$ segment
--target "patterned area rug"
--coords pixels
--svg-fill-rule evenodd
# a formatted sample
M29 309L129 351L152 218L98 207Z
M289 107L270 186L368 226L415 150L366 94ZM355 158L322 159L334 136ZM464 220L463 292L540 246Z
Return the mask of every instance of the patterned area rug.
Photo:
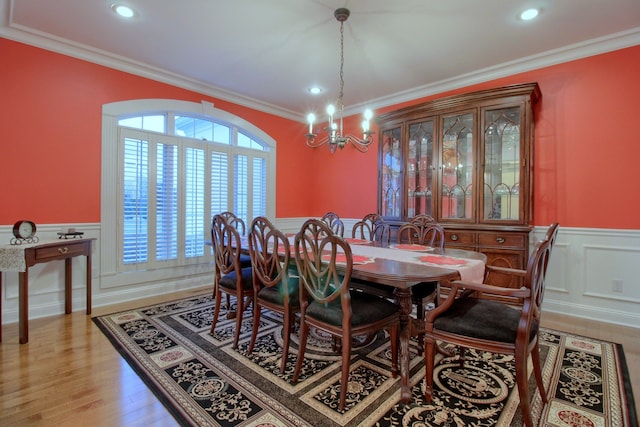
M181 424L187 426L493 426L522 425L512 357L497 354L467 351L465 366L461 368L456 357L441 359L437 364L435 397L430 404L425 404L423 392L424 363L412 344L411 375L413 402L407 405L399 403L400 383L390 375L390 351L387 337L381 332L372 340L357 340L354 349L345 411L338 411L337 404L340 388L340 355L332 352L329 338L317 332L309 339L305 360L298 384L291 383L296 358L297 336L292 338L292 347L285 374L280 373L282 334L281 316L264 310L258 340L251 356L247 352L252 322L250 308L245 315L240 343L237 351L231 348L236 320L226 320L224 306L214 335L209 333L214 304L209 294L94 318L96 324ZM637 422L625 359L620 345L543 329L542 334L543 374L551 401L544 407L531 378L533 419L542 426L635 426Z

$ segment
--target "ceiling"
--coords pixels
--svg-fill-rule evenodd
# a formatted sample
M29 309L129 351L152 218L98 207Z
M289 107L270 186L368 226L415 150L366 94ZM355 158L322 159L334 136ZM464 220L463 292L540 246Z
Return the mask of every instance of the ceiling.
M344 101L346 114L364 106L375 108L523 71L625 47L640 44L640 0L626 0L337 0L121 0L137 12L133 19L126 20L114 14L110 5L119 0L0 0L0 36L35 45L184 87L217 97L300 120L311 110L321 115L325 105L338 96L340 25L332 14L336 8L347 7L352 12L344 27ZM527 22L517 19L518 13L531 5L543 10L536 20ZM314 97L306 91L312 84L324 88L326 92Z

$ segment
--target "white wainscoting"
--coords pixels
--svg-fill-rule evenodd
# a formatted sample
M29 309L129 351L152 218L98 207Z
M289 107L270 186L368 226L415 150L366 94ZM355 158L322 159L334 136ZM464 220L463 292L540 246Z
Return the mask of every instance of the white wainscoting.
M163 271L150 271L145 274L131 273L122 273L118 275L101 273L101 260L112 258L116 254L103 254L100 249L101 227L99 223L86 224L55 224L37 225L37 235L41 241L56 239L58 233L72 227L83 233L85 238L96 238L92 250L92 307L106 306L156 295L167 294L172 292L205 286L213 283L213 265L209 263L190 266L180 269L167 269ZM29 269L29 319L44 317L64 313L64 261L53 261L47 263L37 264ZM18 272L3 272L2 289L2 324L18 322ZM86 286L85 282L86 268L85 257L72 257L73 274L72 307L74 312L86 310ZM0 226L0 242L8 243L12 237L12 226Z
M545 311L561 313L579 318L585 318L640 328L640 230L628 230L565 228L561 226L551 261L543 307ZM212 283L213 266L209 263L190 267L178 272L173 271L170 277L161 272L149 272L143 280L132 281L130 272L102 278L100 264L105 256L114 256L100 253L101 224L54 224L50 225L38 225L38 235L41 240L57 238L56 233L71 227L83 232L85 237L95 237L92 271L93 289L93 306L98 307L176 291L206 286ZM29 318L44 317L64 313L64 261L54 261L46 264L37 264L29 269ZM2 291L2 323L15 323L18 318L18 274L14 272L3 272ZM85 310L85 266L84 257L75 257L73 261L73 311ZM306 218L283 218L274 222L285 233L296 232ZM0 226L0 242L9 242L12 236L12 226ZM535 227L533 239L541 239L547 227ZM350 230L357 219L345 219L345 234L350 236ZM614 282L621 285L621 291L614 290Z

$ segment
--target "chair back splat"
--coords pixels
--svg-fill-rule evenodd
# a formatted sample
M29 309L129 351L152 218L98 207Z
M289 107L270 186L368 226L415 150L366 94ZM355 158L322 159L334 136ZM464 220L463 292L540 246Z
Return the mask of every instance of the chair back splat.
M234 213L229 211L219 213L227 222L227 223L235 227L241 236L244 236L246 232L246 226L244 220L239 217Z
M413 217L409 220L409 222L417 226L422 227L428 224L437 223L437 222L434 218L429 215L424 214L420 214Z
M361 220L355 223L352 229L352 237L355 238L369 240L373 242L380 242L388 245L390 242L390 227L388 223L386 223L380 215L371 213L373 214L368 214Z

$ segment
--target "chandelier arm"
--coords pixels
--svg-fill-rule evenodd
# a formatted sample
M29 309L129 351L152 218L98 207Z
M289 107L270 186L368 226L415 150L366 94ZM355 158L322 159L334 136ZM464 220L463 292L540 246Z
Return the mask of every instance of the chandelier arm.
M316 134L306 134L307 139L306 143L309 147L313 148L317 148L321 146L330 142L330 140L329 136L326 136L322 138L318 139Z
M345 136L345 139L350 143L359 151L364 153L368 151L369 147L373 142L371 136L373 133L371 132L367 137L367 139L361 139L355 136L350 134Z

